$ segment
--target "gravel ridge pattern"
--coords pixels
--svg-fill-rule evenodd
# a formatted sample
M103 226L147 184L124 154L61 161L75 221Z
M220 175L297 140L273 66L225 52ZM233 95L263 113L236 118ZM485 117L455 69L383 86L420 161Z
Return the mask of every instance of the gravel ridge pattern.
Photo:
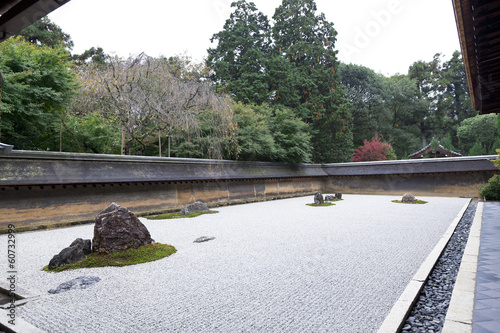
M443 327L451 298L463 255L468 239L469 232L473 222L477 206L477 201L472 201L463 216L443 252L437 262L423 288L420 295L402 329L401 332L409 332L434 333L441 332Z
M189 219L151 221L140 218L157 242L173 245L179 250L171 256L154 262L125 267L108 267L50 273L40 270L55 254L79 237L88 239L93 237L93 224L60 229L16 234L18 283L20 287L42 295L39 299L17 308L17 315L38 328L50 332L261 332L376 332L394 304L420 266L469 199L432 197L418 198L430 202L424 205L407 205L392 203L393 196L344 195L344 200L331 207L310 207L305 205L314 201L312 196L216 208L220 213ZM47 291L82 275L99 277L102 281L88 288L52 295ZM208 234L217 238L207 243L192 243L195 238ZM0 254L6 258L6 246L0 246ZM0 235L0 244L7 244L6 235Z

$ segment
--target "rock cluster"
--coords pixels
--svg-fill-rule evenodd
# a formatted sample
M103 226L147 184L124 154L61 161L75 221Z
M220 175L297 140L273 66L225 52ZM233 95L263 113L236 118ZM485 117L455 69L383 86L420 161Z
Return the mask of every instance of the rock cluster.
M334 195L325 195L325 196L324 200L327 201L332 201L338 199L342 199L342 193L337 193Z
M92 252L103 253L111 253L131 249L135 249L141 246L153 243L154 241L147 229L131 211L116 204L117 203L113 203L97 215L94 230L94 236L92 242Z
M415 196L411 193L407 193L405 194L404 194L401 200L402 202L407 203L416 201L416 200Z
M102 253L111 253L131 249L135 249L143 245L150 244L154 242L147 229L131 211L113 203L98 214L94 228L94 236L92 242L90 239L84 240L80 238L76 239L70 246L64 249L50 260L48 267L51 271L58 267L79 261L83 259L89 254L93 252Z
M187 206L180 210L180 214L185 215L189 215L187 214L193 213L197 211L208 211L209 209L205 204L199 201L192 203L187 205Z

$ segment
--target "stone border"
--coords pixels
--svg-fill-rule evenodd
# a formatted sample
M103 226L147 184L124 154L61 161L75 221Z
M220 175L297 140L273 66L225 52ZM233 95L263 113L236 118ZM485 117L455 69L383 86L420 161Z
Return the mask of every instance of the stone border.
M421 290L450 239L469 205L471 201L469 201L462 209L455 218L427 258L413 277L408 285L394 305L382 324L377 333L394 333L400 331L413 306L417 300Z
M480 247L480 241L482 220L483 208L483 202L479 202L476 211L462 259L446 317L442 333L472 333L472 327L476 282L477 267Z
M25 333L43 333L43 331L30 324L17 316L16 315L15 322L15 326L8 323L9 318L7 315L7 307L11 304L7 304L0 307L0 331L8 332L9 333L14 332ZM19 299L14 303L16 307L25 304L30 301L37 300L40 296L22 288L16 286L16 290L13 294ZM8 295L9 291L9 287L6 282L0 281L0 291L3 293Z
M0 310L0 330L4 331L8 333L43 333L46 332L32 325L17 316L15 320L15 325L8 324L8 318L6 310Z

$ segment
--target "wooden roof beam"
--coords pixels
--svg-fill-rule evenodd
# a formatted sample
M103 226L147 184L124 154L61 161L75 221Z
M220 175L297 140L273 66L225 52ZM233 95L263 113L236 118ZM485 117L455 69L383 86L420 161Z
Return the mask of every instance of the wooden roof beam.
M9 0L11 1L3 2L0 8L0 12L3 12L0 18L0 42L1 42L8 38L17 34L22 30L61 6L70 1L71 0L21 0L15 1Z

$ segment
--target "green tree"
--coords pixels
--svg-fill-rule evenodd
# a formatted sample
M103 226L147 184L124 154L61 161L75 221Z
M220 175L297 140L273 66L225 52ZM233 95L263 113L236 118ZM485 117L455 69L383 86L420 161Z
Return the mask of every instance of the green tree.
M290 163L305 163L311 161L312 148L311 143L311 136L309 133L309 126L296 116L290 108L279 107L272 110L273 114L270 120L270 129L276 145L276 150L274 160L279 162Z
M275 23L272 29L272 33L274 44L272 63L269 73L274 102L292 108L301 119L312 126L313 162L337 162L349 160L352 149L352 132L350 126L351 117L349 101L345 97L336 72L338 64L336 56L337 52L334 47L337 33L331 22L327 21L324 14L316 14L317 8L316 3L311 0L283 0L282 4L277 8L273 17Z
M475 154L484 154L490 152L496 139L498 136L498 129L496 126L497 116L494 114L490 114L486 115L481 115L471 118L465 119L457 130L457 134L461 150L465 152L469 152ZM475 149L471 151L472 147Z
M361 146L365 140L372 138L377 133L388 134L391 122L391 115L385 105L387 98L386 79L381 75L368 68L362 66L351 64L340 64L338 69L342 84L345 88L346 96L350 101L352 105L352 122L353 140L355 146Z
M16 149L48 149L47 137L59 136L59 133L53 131L53 123L60 123L61 114L71 99L75 86L74 75L70 68L68 51L62 46L51 48L47 46L39 46L23 41L20 37L8 39L0 44L0 71L5 79L2 89L1 141L16 145Z
M269 126L270 120L270 114L263 108L238 103L234 108L235 113L238 126L237 134L238 150L238 158L247 161L272 161L272 157L276 156L277 148Z
M444 94L444 106L446 109L446 116L456 125L460 125L463 120L475 116L479 113L472 108L465 69L461 53L456 50L453 54L451 59L443 64L441 79L444 83L445 87Z
M104 65L108 56L105 54L104 50L100 47L94 48L96 47L91 47L91 48L85 51L81 54L80 55L76 54L72 55L72 59L75 64L78 65L82 65L88 62L92 62L100 65Z
M476 141L469 151L468 154L468 156L476 156L485 155L486 151L484 147L480 142Z
M71 50L73 47L73 42L69 34L63 32L61 28L47 17L46 16L31 25L22 30L17 36L21 36L26 41L36 45L40 45L47 46L53 48L57 48L61 43L66 49Z
M427 101L427 105L426 112L421 122L421 130L424 143L434 137L445 137L448 133L452 135L454 145L459 144L455 133L463 120L477 115L477 111L472 108L469 94L467 80L460 51L455 51L450 60L443 62L441 54L436 54L431 62L417 61L409 69L409 77L415 80L418 91L418 98L422 101Z
M420 137L421 131L421 122L426 110L427 102L418 98L415 81L404 75L396 75L385 79L386 97L384 107L390 116L389 121L390 127L382 128L381 134L390 140L398 158L416 151L421 148L421 141Z
M310 136L307 125L296 116L292 110L281 106L276 107L265 104L259 106L238 103L233 107L238 124L237 137L239 154L238 158L243 160L262 161L293 163L301 163L310 162L312 147L310 141Z
M258 12L254 3L240 0L231 4L235 9L226 22L222 31L213 35L210 42L217 42L217 47L208 49L208 57L206 63L212 70L209 78L215 83L218 90L229 93L239 102L261 104L269 99L269 90L265 70L271 42L269 36L270 26L267 18L263 13Z

